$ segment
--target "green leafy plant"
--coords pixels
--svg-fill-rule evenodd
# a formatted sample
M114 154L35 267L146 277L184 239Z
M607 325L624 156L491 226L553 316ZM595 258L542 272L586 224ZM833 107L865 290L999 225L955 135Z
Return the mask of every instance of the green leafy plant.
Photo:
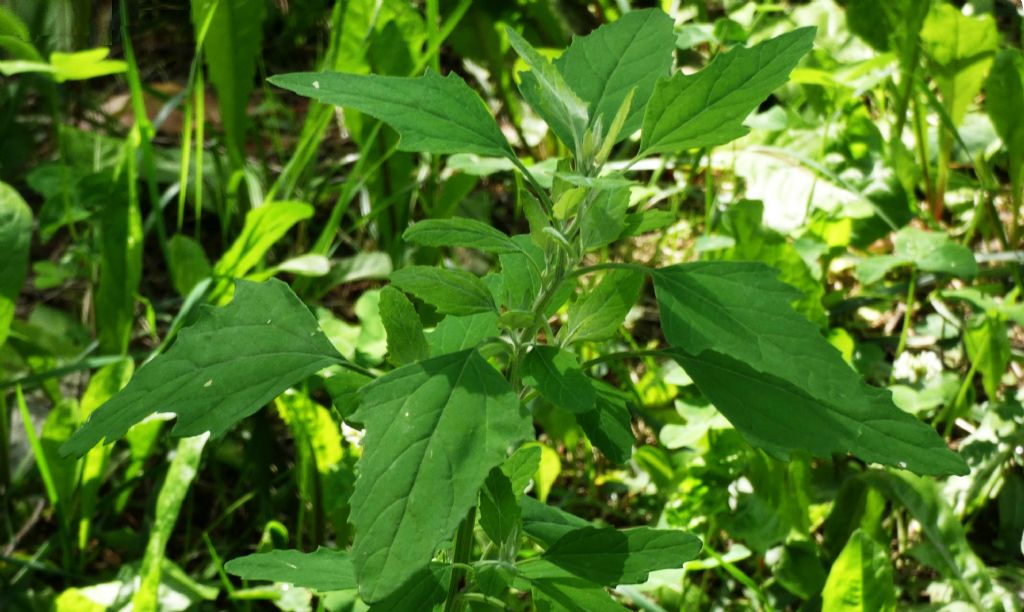
M431 219L414 224L403 236L412 246L473 249L496 257L501 269L483 277L452 267L408 266L391 273L391 286L380 293L380 313L394 370L371 372L341 356L301 301L282 281L237 282L231 304L203 311L197 323L181 331L173 346L146 365L65 444L63 452L82 455L98 443L113 441L153 412L175 412L175 436L220 435L291 387L326 369L350 371L334 400L348 424L366 431L349 516L355 532L352 550L258 554L228 562L226 570L246 578L285 580L321 592L354 587L373 609L412 609L443 602L449 611L471 603L503 606L512 591L531 591L535 601L575 611L616 607L604 588L644 581L651 571L681 567L702 549L699 538L677 529L600 527L524 494L540 463L534 418L541 406L552 406L575 419L593 444L614 462L627 460L634 445L628 408L612 382L595 377L594 363L643 358L639 351L593 356L594 342L615 333L651 278L666 345L656 353L674 359L748 442L782 459L795 454L840 455L924 474L964 474L967 466L930 427L893 405L889 392L867 385L811 322L792 307L802 296L765 264L739 261L706 261L651 268L630 262L594 261L599 248L646 230L629 207L635 164L643 157L725 144L747 133L744 121L813 47L815 29L802 28L755 45L722 52L703 70L689 76L672 70L675 43L671 19L658 10L635 11L574 43L553 63L510 28L506 34L527 67L518 84L523 97L572 154L558 163L549 189L528 162L519 158L482 100L460 77L430 72L415 78L337 73L299 73L272 77L271 83L325 103L358 110L397 129L402 151L436 154L468 153L507 160L529 188L521 194L531 233L513 236L468 219ZM840 572L874 572L870 580L886 581L885 566L869 543L856 540L843 553L843 566L829 580L828 598L847 599L837 582ZM525 535L543 551L523 558L519 544ZM592 290L578 292L580 277L600 276ZM488 544L476 550L478 521ZM920 262L911 255L890 265ZM554 314L566 310L564 325ZM439 320L432 332L423 323Z

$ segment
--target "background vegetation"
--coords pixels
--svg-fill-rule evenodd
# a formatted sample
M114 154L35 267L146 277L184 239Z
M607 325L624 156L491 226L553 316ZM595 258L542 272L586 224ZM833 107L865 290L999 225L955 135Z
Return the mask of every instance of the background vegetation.
M367 117L311 102L266 84L268 75L316 69L409 76L428 68L459 73L483 95L519 154L542 161L565 153L516 93L518 65L503 26L510 25L541 49L556 49L630 9L630 2L562 2L194 0L190 3L7 0L0 10L0 487L0 609L87 609L360 608L352 591L323 597L281 584L247 583L224 573L222 562L255 550L349 544L348 507L361 433L344 425L320 378L291 390L220 439L173 441L159 415L131 429L125 441L67 460L56 451L86 417L128 381L135 366L164 350L201 303L224 304L232 278L283 278L308 303L339 352L367 369L385 365L388 349L378 307L383 280L394 268L450 260L482 273L496 263L470 250L409 249L401 235L413 220L464 216L519 234L528 228L518 186L504 164L468 155L440 158L396 151L396 133ZM764 261L801 292L798 308L869 382L891 389L898 406L933 425L971 466L971 475L924 479L899 470L869 470L852 458L774 457L752 446L709 404L679 367L654 352L636 362L598 360L587 365L628 389L636 445L631 457L607 457L592 448L571 416L541 404L542 461L530 494L573 513L612 526L652 525L690 530L705 542L700 559L614 593L630 609L832 609L937 608L1020 609L1024 596L1024 331L1024 227L1024 59L1020 51L1023 6L1006 0L721 2L675 0L661 5L676 21L677 64L694 71L719 52L810 24L819 27L814 51L750 120L751 134L726 146L640 160L646 185L631 196L647 231L600 256L659 265L698 259ZM591 357L663 345L650 286L615 337L593 344Z

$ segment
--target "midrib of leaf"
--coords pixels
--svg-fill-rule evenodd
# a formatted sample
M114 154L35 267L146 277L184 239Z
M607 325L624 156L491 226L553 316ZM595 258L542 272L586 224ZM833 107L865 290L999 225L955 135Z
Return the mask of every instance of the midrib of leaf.
M450 386L447 395L445 396L442 409L437 411L436 418L425 440L427 444L417 464L413 481L414 485L418 480L424 464L423 458L429 455L430 448L434 441L438 426L451 402L454 392L459 388L466 371L469 367L471 359L467 357L453 385ZM399 531L406 521L408 504L411 494L401 497L378 513L366 531L370 532L377 523L393 505L401 502L403 510L397 527L394 531ZM394 458L391 462L389 469L418 444L423 440L417 440ZM383 567L389 566L394 546L388 546L385 552ZM394 424L399 420L394 418L388 425L387 429L384 433L384 438L387 438ZM404 411L412 397L411 396L401 403L400 413ZM370 494L375 490L377 484L382 480L376 480ZM442 452L445 457L448 455Z

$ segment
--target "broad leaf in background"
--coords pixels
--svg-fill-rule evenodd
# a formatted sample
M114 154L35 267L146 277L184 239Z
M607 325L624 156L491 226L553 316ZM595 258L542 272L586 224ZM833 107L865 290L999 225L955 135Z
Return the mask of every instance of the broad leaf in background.
M249 211L246 215L244 226L236 239L214 266L213 271L215 275L229 279L243 277L262 261L268 250L278 241L296 224L312 217L314 211L312 206L301 202L283 201L266 204Z
M972 365L981 376L986 394L990 400L998 400L1002 378L1012 357L1012 349L1006 321L997 311L992 311L980 316L971 317L964 329L964 344Z
M32 230L32 211L14 189L5 183L0 182L0 346L5 343L14 313L14 307L26 275Z
M552 346L535 346L531 352L527 354L522 364L521 376L523 383L537 390L544 399L558 407L574 413L585 413L595 408L595 394L590 378L584 374L574 353Z
M240 167L244 157L245 134L248 121L249 97L254 85L257 61L261 52L266 3L261 0L192 0L192 20L197 33L207 21L209 11L215 11L209 23L204 44L204 54L209 70L209 79L216 91L220 113L227 139L229 153L236 167Z
M98 409L61 449L63 453L81 455L101 441L113 441L123 436L131 426L156 412L174 412L179 416L172 432L176 436L193 436L208 431L217 437L240 420L255 412L287 388L318 371L343 360L320 330L314 317L285 283L275 280L259 284L238 280L233 301L223 308L202 307L200 319L193 326L183 329L169 350L141 368L127 387Z
M969 105L981 90L999 44L999 33L994 19L988 14L973 16L964 15L958 7L946 3L934 4L925 21L921 34L921 39L930 62L943 104L955 126L959 126L963 120Z
M795 289L775 279L775 271L761 264L725 262L702 262L668 267L654 272L654 283L665 337L677 349L676 358L705 395L752 443L781 453L800 448L824 457L834 453L851 453L865 460L899 467L923 474L967 473L966 465L931 428L894 406L889 391L867 386L809 321L795 312L789 304L801 296Z
M135 306L142 270L143 229L138 199L130 196L134 190L127 179L128 172L124 172L118 179L111 174L106 176L107 180L97 184L97 189L102 192L106 200L98 216L97 239L99 255L99 280L95 299L97 336L103 349L112 354L124 354L128 348L134 322ZM134 156L135 152L132 147L125 147L125 154Z
M497 311L491 293L480 279L471 273L460 269L450 269L425 266L411 266L394 271L389 278L393 285L432 305L441 313L463 316Z
M923 271L948 274L969 280L978 274L978 265L971 250L953 241L944 233L928 232L912 227L905 227L896 234L894 241L894 251L892 255L883 255L866 258L859 263L858 270L861 282L865 284L872 284L882 279L889 270L899 266L912 265Z
M428 70L422 77L408 78L338 73L295 73L276 76L269 79L272 84L323 102L354 109L383 121L398 131L401 137L398 148L403 151L426 152L443 154L472 153L485 156L515 158L514 154L494 119L481 99L463 80L454 74L442 77Z
M350 418L367 426L360 473L352 499L352 522L357 532L353 552L361 596L368 602L377 602L402 589L403 584L428 565L437 545L451 537L477 499L477 494L491 469L501 464L517 442L532 436L532 423L506 380L474 350L465 350L402 367L373 382L361 391L361 408Z
M852 533L841 553L832 566L822 592L822 610L830 612L866 612L871 611L886 612L895 610L896 594L893 579L893 569L889 557L889 550L873 540L864 532L858 529Z
M562 142L572 149L578 159L582 153L582 146L589 121L587 105L566 82L562 75L552 63L542 56L517 32L510 27L506 27L506 33L513 48L523 61L530 67L530 71L519 73L520 81L520 90L527 102L547 123Z
M544 503L533 497L523 496L520 501L521 506L524 532L532 538L546 547L550 547L565 534L586 527L593 527L593 525L584 519Z
M352 561L348 552L341 550L332 550L320 547L315 552L309 553L296 550L274 550L269 552L253 554L229 560L224 566L224 570L246 580L263 580L288 583L300 587L322 592L357 588Z
M653 529L644 527L620 530L588 526L568 531L546 549L541 559L562 570L596 584L607 586L641 583L647 579L649 572L661 569L681 568L684 563L696 557L702 545L698 538L684 531ZM523 565L524 574L532 578L543 578L549 569L527 570L528 565Z
M812 49L816 28L801 28L748 48L736 48L716 56L706 68L693 75L678 74L658 80L644 114L640 154L670 153L727 143L746 134L749 130L742 122L776 89L786 82L790 73L803 56Z
M509 236L487 224L469 218L454 218L450 219L430 219L418 222L405 231L404 236L405 240L414 244L432 247L466 247L493 253L505 253L518 252L520 249Z
M589 106L590 126L601 124L601 133L607 137L612 121L631 90L635 90L630 110L615 141L620 141L639 130L645 106L659 77L668 76L672 64L675 41L672 19L660 10L647 9L628 12L615 21L597 29L587 36L576 36L569 47L555 62L569 87Z
M1024 56L1019 49L1008 48L1000 51L996 58L987 82L985 102L986 108L996 130L1006 147L1009 158L1009 166L1011 182L1015 191L1014 195L1018 206L1024 199L1024 124L1021 120L1021 109L1024 109Z

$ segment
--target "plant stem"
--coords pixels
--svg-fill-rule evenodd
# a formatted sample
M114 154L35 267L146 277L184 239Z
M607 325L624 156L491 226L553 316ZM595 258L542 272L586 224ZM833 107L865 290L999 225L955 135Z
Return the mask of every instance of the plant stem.
M910 277L908 281L908 286L906 298L906 305L903 323L899 340L894 358L894 361L899 358L906 348L909 332L912 322L918 273L916 266L911 271Z
M458 595L466 574L464 567L470 560L474 541L475 519L476 509L474 505L470 510L460 526L455 538L453 566L450 580L448 594L444 608L445 612L456 612L462 608L462 601Z

